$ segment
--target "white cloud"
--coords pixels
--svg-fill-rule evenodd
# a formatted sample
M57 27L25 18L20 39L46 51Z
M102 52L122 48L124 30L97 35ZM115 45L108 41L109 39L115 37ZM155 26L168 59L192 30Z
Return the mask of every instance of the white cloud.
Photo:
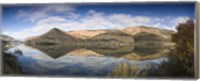
M108 17L110 21L117 23L120 23L122 27L125 26L135 26L142 25L146 25L151 22L149 21L153 18L142 16L134 16L127 14L115 14L111 15Z
M55 17L57 16L53 17L49 17L44 19L42 19L36 23L37 25L50 24L54 24L59 23L67 21L66 20L60 17Z
M190 18L188 17L179 17L175 18L173 21L172 19L172 23L175 23L173 24L178 25L180 23L184 23Z
M79 17L82 15L80 14L72 12L75 10L71 7L67 7L57 6L52 7L50 6L51 7L47 7L40 9L45 11L40 11L40 13L37 9L36 12L30 13L32 15L24 18L30 19L35 25L35 26L19 31L15 32L11 32L7 33L7 34L16 38L22 40L30 36L40 35L40 34L44 33L53 28L56 27L63 30L63 31L80 30L88 29L92 30L97 29L117 29L115 28L121 29L127 27L144 25L147 26L162 28L175 30L175 25L176 27L177 23L184 22L187 17L173 17L175 18L169 17L164 17L162 18L158 17L138 16L134 16L130 14L122 14L124 13L118 14L105 14L102 12L98 12L94 10L89 10L86 14L85 16ZM61 13L68 12L67 16L65 17L57 16L46 13L50 11L54 11L58 13ZM17 17L24 17L24 15L26 15L29 13L24 14L24 12L20 10L18 14L21 13L23 14L17 15ZM58 9L60 10L55 10Z
M75 7L70 5L63 5L65 4L61 5L57 5L51 4L52 5L44 6L38 5L38 7L31 10L29 11L21 10L20 9L16 15L17 20L19 18L25 19L25 20L33 23L41 19L46 18L55 14L64 14L68 15L68 17L69 17L77 15L71 12L75 10ZM53 12L54 14L50 14Z
M104 14L101 12L96 12L96 11L91 9L91 11L90 9L87 13L87 15L98 16L100 16Z

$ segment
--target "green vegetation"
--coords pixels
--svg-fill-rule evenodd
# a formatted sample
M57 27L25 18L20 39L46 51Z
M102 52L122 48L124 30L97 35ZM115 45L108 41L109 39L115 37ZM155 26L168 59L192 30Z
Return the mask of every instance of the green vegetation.
M169 56L169 61L167 62L165 62L159 67L158 72L159 70L158 75L165 77L194 77L194 22L192 20L188 20L186 23L182 23L178 25L176 29L177 29L177 33L173 34L172 37L172 41L176 43L176 49L172 51L170 55Z

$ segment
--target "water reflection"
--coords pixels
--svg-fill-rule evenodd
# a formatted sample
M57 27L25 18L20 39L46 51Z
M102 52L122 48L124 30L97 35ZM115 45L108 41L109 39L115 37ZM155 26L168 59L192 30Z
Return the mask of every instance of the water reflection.
M46 54L51 57L56 59L66 55L79 56L108 56L118 58L123 58L131 60L145 60L159 58L164 55L167 54L168 50L168 49L163 46L162 44L156 45L149 44L145 45L142 45L136 44L135 48L134 46L127 45L129 46L123 46L119 48L112 49L108 48L97 48L99 49L92 47L94 48L86 47L77 47L65 45L40 45L34 44L36 45L31 44L33 45L28 45L28 46L33 48L39 50L45 54Z
M64 45L39 45L35 44L29 45L25 45L23 44L10 49L8 50L13 51L19 49L23 52L23 56L18 56L18 61L22 67L23 71L23 73L27 75L28 74L35 75L33 74L40 75L55 75L76 76L99 76L97 77L103 76L107 76L113 69L117 67L122 63L126 63L130 65L136 66L141 69L140 70L145 68L148 66L151 68L155 68L157 64L159 64L164 60L166 60L165 55L167 55L169 52L168 48L166 48L161 44L156 45L156 44L152 45L150 41L149 43L135 44L134 46L128 45L123 46L115 48L98 48L98 49L93 46L94 47L85 47Z
M69 52L75 49L75 48L70 46L64 45L25 45L35 49L39 50L45 54L46 54L53 58L57 58L63 55L64 55Z

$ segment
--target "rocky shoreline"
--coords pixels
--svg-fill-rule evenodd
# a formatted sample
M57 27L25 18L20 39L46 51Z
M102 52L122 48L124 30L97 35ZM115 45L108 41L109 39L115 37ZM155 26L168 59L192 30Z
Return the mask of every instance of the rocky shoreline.
M12 75L21 74L22 73L22 69L20 65L19 64L18 62L17 64L17 58L14 56L10 54L4 52L2 53L3 57L3 75Z
M1 42L1 48L2 52L1 53L3 58L2 59L2 65L3 63L2 70L2 74L5 75L15 75L20 74L22 73L22 69L18 62L17 63L17 58L10 52L6 52L6 50L19 44L20 42L21 41L17 41L12 38L7 36L2 36L1 34L1 40L0 38Z

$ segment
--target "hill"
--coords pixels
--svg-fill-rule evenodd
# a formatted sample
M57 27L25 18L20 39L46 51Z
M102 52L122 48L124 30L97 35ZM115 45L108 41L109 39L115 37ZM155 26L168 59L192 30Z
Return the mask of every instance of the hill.
M46 33L42 34L43 35L33 37L29 37L29 39L25 41L27 45L28 44L39 44L48 45L57 44L61 44L65 43L66 44L70 44L72 42L78 41L79 39L67 34L63 31L60 30L56 28L54 28L52 29Z
M124 32L128 34L133 36L141 32L144 32L154 34L159 36L165 39L170 39L171 38L171 34L176 33L174 31L165 29L161 29L152 27L140 26L136 27L130 27L123 29Z
M107 47L118 48L122 46L127 46L127 45L129 46L134 45L134 39L129 35L125 33L120 30L108 30L104 33L102 33L93 37L92 37L89 39L87 40L92 42L94 41L96 43L101 43L97 46L102 46L100 45L106 46L107 44Z
M163 45L165 45L162 43L166 43L166 44L171 43L171 34L175 33L174 32L174 31L163 29L148 27L143 26L139 26L137 27L129 27L121 30L117 29L101 30L85 30L75 31L65 32L55 28L39 36L32 37L28 37L30 38L24 42L27 44L33 44L48 45L63 44L77 48L86 48L91 49L89 48L102 49L116 49L121 48L124 46L131 46L139 48L139 47L144 46L144 47L148 45L149 46L159 47Z
M102 33L105 33L107 31L105 30L80 30L78 31L73 31L65 32L68 34L75 37L83 39L88 39Z
M83 30L75 31L65 32L68 34L75 37L83 39L89 39L101 34L108 33L106 34L115 33L115 35L122 33L125 35L125 34L133 37L134 36L137 34L141 33L142 32L153 34L157 35L161 37L162 37L162 39L166 41L170 41L171 39L171 34L175 33L174 31L165 29L161 29L152 27L141 26L138 26L134 27L130 27L120 30L115 29L103 30L104 29L100 30Z
M2 43L2 45L4 48L8 48L21 44L19 43L23 43L22 42L11 37L6 35L0 35L0 39Z

